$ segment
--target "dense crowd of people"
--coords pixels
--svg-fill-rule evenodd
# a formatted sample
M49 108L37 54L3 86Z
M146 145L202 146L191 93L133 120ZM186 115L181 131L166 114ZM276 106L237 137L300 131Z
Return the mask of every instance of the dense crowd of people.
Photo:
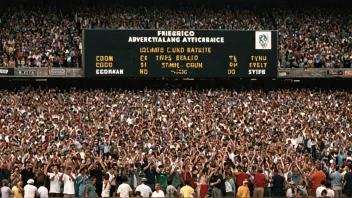
M0 177L2 198L14 196L15 198L28 197L110 197L114 196L125 197L208 197L289 197L331 197L352 196L352 163L351 125L352 93L347 91L299 90L254 91L218 89L198 90L183 90L175 89L153 90L146 89L134 91L110 89L110 91L98 90L82 91L84 90L34 89L27 87L14 91L0 90Z
M72 10L55 7L33 5L32 7L14 6L5 10L0 21L0 67L81 67L82 29L211 29L234 30L279 30L279 63L281 67L314 67L351 68L351 51L352 31L350 25L351 12L346 12L340 9L327 9L320 8L308 9L304 7L300 8L258 10L253 8L247 9L230 6L225 6L218 8L207 6L191 6L174 3L169 6L162 4L156 6L138 7L117 5L105 7L99 6L89 8L79 7Z

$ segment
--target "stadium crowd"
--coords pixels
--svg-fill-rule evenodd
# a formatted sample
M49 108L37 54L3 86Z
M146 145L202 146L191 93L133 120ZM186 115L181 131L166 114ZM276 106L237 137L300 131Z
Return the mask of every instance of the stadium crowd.
M205 6L196 7L174 4L167 6L157 5L159 6L141 7L123 6L119 5L106 7L98 6L89 8L83 7L75 8L72 12L68 9L61 9L54 7L33 5L32 7L16 6L6 9L3 14L0 25L0 67L80 67L81 63L82 35L82 29L89 29L212 29L235 30L279 30L279 66L284 67L307 67L350 68L352 55L351 50L352 29L350 25L351 12L345 12L340 9L327 9L322 8L308 9L304 7L299 8L258 10L253 8L245 9L228 6L220 8Z
M352 196L352 163L351 124L352 94L346 91L299 90L257 91L240 91L221 89L211 90L181 90L175 89L130 91L126 90L84 90L34 89L27 87L14 91L0 90L0 176L2 197L32 197L36 194L42 197L73 197L107 197L112 196L127 197L131 196L144 197L182 197L205 196L248 197L333 197Z

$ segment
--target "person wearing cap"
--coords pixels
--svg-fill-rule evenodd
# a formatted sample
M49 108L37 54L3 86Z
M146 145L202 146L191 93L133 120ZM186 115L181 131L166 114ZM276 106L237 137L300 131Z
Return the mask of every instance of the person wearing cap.
M34 181L33 179L29 179L27 182L27 184L24 188L24 198L34 198L39 196L39 194L37 189L38 188L34 186Z
M318 164L311 172L309 178L309 179L312 183L312 194L311 196L315 197L317 196L316 193L317 188L321 185L321 181L325 180L326 178L326 176L324 172L320 170L322 169L321 164Z
M147 185L146 186L147 178L142 178L141 181L142 183L138 186L136 187L136 191L139 191L140 192L142 197L151 197L152 193L152 192L151 188Z
M13 194L13 193L9 186L9 181L5 179L2 180L1 196L3 198L11 198Z
M237 190L236 197L239 198L250 198L250 192L248 186L249 183L247 179L246 178L243 182L242 186L240 186Z

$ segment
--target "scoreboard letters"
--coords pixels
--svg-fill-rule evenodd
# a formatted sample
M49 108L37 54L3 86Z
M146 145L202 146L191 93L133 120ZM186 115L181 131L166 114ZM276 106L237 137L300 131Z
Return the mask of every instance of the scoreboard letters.
M194 30L190 31L186 30L163 31L159 30L84 30L83 37L83 45L85 76L88 77L183 77L187 78L192 77L216 78L231 77L277 77L277 31L256 31Z

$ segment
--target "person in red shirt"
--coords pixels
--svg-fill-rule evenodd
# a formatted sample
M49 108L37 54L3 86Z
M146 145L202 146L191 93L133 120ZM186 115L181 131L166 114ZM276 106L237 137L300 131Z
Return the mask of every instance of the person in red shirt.
M326 179L326 176L324 172L320 170L322 169L321 165L316 165L316 168L312 170L311 174L310 172L309 180L311 181L312 185L312 197L316 197L316 189L320 186L321 182L322 181Z
M265 185L268 181L268 177L263 173L263 169L257 167L255 172L253 174L254 178L253 182L254 184L254 192L253 197L263 197L264 195L264 187Z
M243 183L245 180L250 181L249 178L248 174L246 174L247 170L247 168L245 167L239 167L239 171L235 173L236 179L235 183L236 185L236 193L238 189L238 188L243 185ZM249 183L248 186L250 185Z

